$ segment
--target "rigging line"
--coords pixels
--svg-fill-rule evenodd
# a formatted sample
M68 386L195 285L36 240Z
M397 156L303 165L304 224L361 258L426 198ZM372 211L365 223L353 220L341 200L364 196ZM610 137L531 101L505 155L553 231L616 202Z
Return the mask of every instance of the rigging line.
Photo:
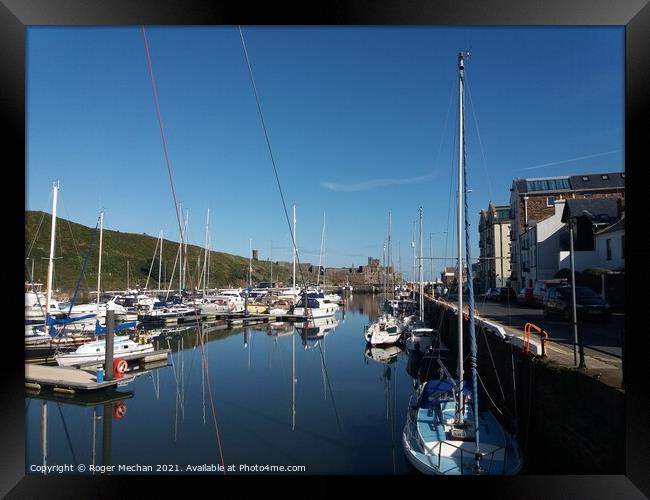
M163 122L160 107L156 83L146 31L144 25L141 26L146 54L147 63L156 110L159 128L170 185L177 221L179 227L181 239L181 244L185 243L184 239L185 235L180 217L180 211L177 200L173 178L171 163L169 157L166 138L165 138ZM210 378L207 376L208 387L215 430L219 452L224 475L226 474L225 465L218 424L216 411L213 399ZM197 324L199 331L201 327L198 314L195 309L195 316ZM194 288L191 273L190 276L190 283L192 290L192 299L194 299ZM187 261L187 250L185 250L185 256ZM204 345L201 341L201 348L204 349Z
M471 92L468 82L466 85L467 87L468 95L476 128L477 134L482 156L484 169L488 187L490 199L494 200L491 186L490 177L487 170L487 161L486 161L484 149L476 116L471 94Z
M300 262L296 245L295 239L289 218L285 200L280 181L268 134L266 125L262 111L260 100L254 78L241 26L238 26L243 49L256 101L257 107L261 122L275 176L276 181L281 198L286 221L288 226L292 241L293 250L296 255L296 259L301 278L304 286L306 286L306 282Z
M451 168L451 178L449 194L448 205L447 221L445 241L445 255L449 255L448 248L450 232L449 229L451 209L452 203L452 196L455 179L454 171L455 169L455 157L456 143L457 145L455 133L454 135L453 142L451 151L452 157L450 162ZM457 128L458 122L458 116L456 116L455 123L455 128ZM447 262L446 261L444 267L446 267Z
M479 328L479 332L483 332L483 338L487 348L492 365L494 374L495 374L502 397L504 402L506 401L506 397L501 382L491 351L484 326L480 324Z
M29 257L35 243L45 216L47 213L44 209L42 212L41 218L38 225L31 244L29 248L27 253L27 257ZM52 197L52 193L51 191L47 203L49 204Z
M77 258L80 265L82 262L78 247L74 236L69 218L66 218L70 232L71 237L73 242L73 246L77 254ZM62 197L60 197L62 208L62 213L65 213L67 216L67 210L66 210L64 201ZM83 278L86 288L89 288L86 278L84 274Z
M73 458L73 462L76 467L77 465L77 461L72 444L70 436L68 430L61 408L60 403L57 402L57 405L62 422L67 440Z

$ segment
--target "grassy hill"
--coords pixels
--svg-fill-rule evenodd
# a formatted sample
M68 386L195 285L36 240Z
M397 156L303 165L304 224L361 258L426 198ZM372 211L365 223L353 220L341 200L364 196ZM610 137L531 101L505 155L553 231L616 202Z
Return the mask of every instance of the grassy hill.
M152 265L148 289L158 288L159 253L154 256L158 238L142 234L125 233L103 229L103 242L101 288L105 290L124 290L128 284L132 287L144 287ZM57 218L55 246L55 258L54 287L68 294L73 290L80 275L88 247L92 244L80 290L86 295L97 288L99 231L61 218ZM25 280L29 281L33 263L35 282L46 283L50 241L51 215L40 211L25 211ZM210 255L209 287L248 286L249 258L213 251ZM163 239L163 269L161 273L161 287L168 288L171 278L178 252L178 242ZM185 287L198 283L197 260L202 267L204 259L204 248L188 244L187 257L189 271ZM269 281L271 274L271 261L252 261L252 280L254 285L260 281ZM273 262L273 281L291 282L291 263ZM172 289L178 289L180 264L176 263L173 279ZM302 264L306 279L315 281L317 271L307 272L310 264ZM130 275L127 281L127 261Z

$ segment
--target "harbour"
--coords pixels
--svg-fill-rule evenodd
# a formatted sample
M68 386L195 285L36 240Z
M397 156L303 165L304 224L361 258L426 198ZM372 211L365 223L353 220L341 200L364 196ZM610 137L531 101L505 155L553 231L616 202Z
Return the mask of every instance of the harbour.
M349 114L363 118L359 130L351 123L340 129L351 138L361 130L374 130L374 146L343 142L322 155L347 153L333 161L309 160L318 143L338 126L292 142L287 121L277 129L278 107L286 98L303 98L298 90L280 91L263 76L271 58L256 53L267 29L208 29L197 36L238 45L223 51L234 74L205 67L210 78L224 78L223 94L248 111L222 130L217 142L203 126L196 145L188 141L185 112L203 123L217 115L185 109L171 82L182 88L184 71L172 77L168 70L181 63L196 64L168 44L175 39L182 51L196 46L164 28L129 30L142 45L140 90L150 97L148 122L137 123L138 130L152 135L147 143L148 190L136 193L144 202L137 213L107 182L96 186L113 194L94 213L81 203L78 179L53 180L47 211L26 210L25 312L26 463L38 474L245 474L495 476L543 474L624 474L625 468L626 333L625 328L625 173L620 149L554 162L533 159L536 142L517 150L518 140L495 141L493 125L504 116L521 117L508 98L499 107L475 105L468 84L485 104L501 92L496 75L516 93L520 89L501 73L513 71L510 64L486 71L498 54L449 47L444 60L426 69L405 57L406 72L391 75L398 87L414 81L435 102L436 112L398 92L413 109L407 114L384 96L381 101L402 124L383 125L383 112ZM381 138L393 126L392 138L434 117L440 137L437 164L432 167L430 131L417 126L416 147ZM530 160L498 160L489 172L476 114L491 124L482 129L494 151ZM568 169L556 165L604 156L608 163ZM83 225L62 215L69 200L88 222ZM233 169L200 167L214 156L233 162ZM552 75L563 78L573 62L564 53ZM384 142L395 157L372 154L370 162L364 155ZM289 30L285 35L319 39L324 33ZM544 33L533 33L536 45L547 51ZM567 134L543 128L568 147ZM119 39L119 29L92 36ZM544 177L517 171L544 168ZM400 166L409 151L418 161ZM496 36L516 42L511 33L498 31ZM409 34L423 42L426 31ZM187 167L172 171L172 161ZM355 171L348 162L367 165ZM302 114L304 105L287 107ZM134 140L132 157L141 154Z

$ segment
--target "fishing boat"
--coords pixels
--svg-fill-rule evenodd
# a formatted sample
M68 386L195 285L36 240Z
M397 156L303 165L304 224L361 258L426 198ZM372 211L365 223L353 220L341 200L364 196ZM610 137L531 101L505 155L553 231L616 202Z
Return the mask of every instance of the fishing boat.
M463 277L463 232L466 240L467 279L469 288L468 334L470 341L470 362L472 382L463 381L464 371L463 333L464 329L463 294L458 294L458 344L457 377L453 378L440 361L439 366L443 377L420 384L410 402L403 434L403 445L407 458L416 469L427 474L455 475L486 474L495 475L516 474L522 468L522 461L517 442L488 409L479 409L478 402L477 371L476 365L477 351L475 332L472 277L470 261L467 210L463 210L463 196L466 189L463 181L464 169L464 52L458 56L459 78L459 118L458 217L458 277Z
M56 355L55 358L59 366L67 366L84 365L94 363L103 363L105 358L106 344L106 340L99 340L87 343L79 347L73 352ZM131 356L134 354L143 354L154 351L154 345L150 343L136 343L127 336L116 336L114 339L114 357Z

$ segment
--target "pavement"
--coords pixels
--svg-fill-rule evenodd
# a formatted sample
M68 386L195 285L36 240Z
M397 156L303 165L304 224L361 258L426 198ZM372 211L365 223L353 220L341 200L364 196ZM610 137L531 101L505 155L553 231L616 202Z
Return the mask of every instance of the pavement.
M480 317L499 323L508 333L521 338L523 334L524 325L529 322L538 326L548 333L550 342L546 343L546 362L568 367L576 367L573 345L575 336L572 323L559 318L545 318L541 307L523 306L513 303L486 301L483 296L475 296L475 306ZM584 363L586 367L581 370L606 384L619 389L623 389L623 369L622 352L624 328L624 313L614 313L608 322L599 321L580 321L577 326L583 339ZM538 335L533 332L533 336L539 340Z

